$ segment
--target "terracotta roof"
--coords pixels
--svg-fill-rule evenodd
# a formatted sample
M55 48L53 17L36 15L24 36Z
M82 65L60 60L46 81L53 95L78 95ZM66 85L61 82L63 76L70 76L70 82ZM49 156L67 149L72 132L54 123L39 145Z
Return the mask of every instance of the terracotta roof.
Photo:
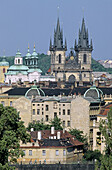
M51 68L49 68L47 72L50 73L51 72Z
M99 115L100 117L100 115L103 116L107 116L107 115L109 111L112 106L112 103L110 103L102 107L100 112Z
M52 135L50 130L41 130L41 138L44 142L44 140L48 140L52 141L50 142L55 141L54 146L57 146L57 142L59 147L60 145L61 147L61 142L64 142L66 147L69 146L79 146L83 145L83 143L75 139L75 136L72 136L69 132L65 131L63 134L63 130L55 130L54 134L53 133ZM33 139L37 139L38 137L38 131L33 131L32 133L31 131L31 136ZM58 132L60 132L60 139L57 139L57 131ZM46 145L48 146L50 144L49 141L48 141ZM68 140L70 145L67 144L67 142ZM56 139L54 139L54 135L56 137ZM50 139L50 137L52 138L53 136L53 139ZM53 147L52 143L50 146L52 145Z

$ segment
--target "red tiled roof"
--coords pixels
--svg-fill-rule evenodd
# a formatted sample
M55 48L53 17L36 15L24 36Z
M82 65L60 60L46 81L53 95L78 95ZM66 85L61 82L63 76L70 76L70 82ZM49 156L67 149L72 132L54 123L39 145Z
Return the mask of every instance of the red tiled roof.
M50 73L51 72L51 68L49 68L47 72Z
M69 141L73 144L71 145L78 146L83 145L83 143L75 139L75 136L72 136L69 132L65 131L63 134L63 130L55 130L54 135L53 133L52 135L50 130L41 130L41 138L44 139L49 139L50 136L57 136L57 132L60 132L60 139L69 139ZM32 132L31 133L31 137L35 139L39 138L38 137L38 131L34 131Z
M107 115L109 111L112 106L112 103L110 103L102 107L100 112L99 115L100 117L100 115L103 116L107 116Z

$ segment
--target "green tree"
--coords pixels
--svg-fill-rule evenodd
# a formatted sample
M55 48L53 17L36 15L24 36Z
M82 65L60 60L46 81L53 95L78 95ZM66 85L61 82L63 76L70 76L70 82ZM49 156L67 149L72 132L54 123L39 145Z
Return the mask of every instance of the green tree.
M49 122L49 124L45 124L45 123L41 121L42 122L29 123L28 125L28 129L27 127L28 131L31 131L31 128L35 129L34 130L34 131L43 130L50 130L53 125L56 131L57 130L62 130L63 129L62 126L61 119L60 119L57 117L54 118L54 119Z
M83 150L85 153L88 149L88 143L87 136L86 136L82 133L84 132L77 129L70 129L69 132L71 135L75 136L77 140L83 143L84 143Z
M105 146L105 153L102 157L101 161L101 165L100 169L104 169L111 170L112 168L112 108L110 108L110 112L109 110L107 117L107 121L103 120L100 121L100 125L99 128L101 133L104 138Z
M10 159L10 162L14 163L15 162L16 162L18 157L20 156L24 156L24 154L22 150L20 148L20 142L21 140L24 144L25 143L29 141L30 141L30 136L31 135L27 134L26 129L24 125L24 122L20 121L19 114L13 107L4 107L4 106L0 104L0 166L2 166L6 165L7 168L8 159Z
M88 150L86 153L85 151L84 158L86 161L94 161L95 159L99 161L100 161L101 155L101 154L99 150L93 150L95 151Z

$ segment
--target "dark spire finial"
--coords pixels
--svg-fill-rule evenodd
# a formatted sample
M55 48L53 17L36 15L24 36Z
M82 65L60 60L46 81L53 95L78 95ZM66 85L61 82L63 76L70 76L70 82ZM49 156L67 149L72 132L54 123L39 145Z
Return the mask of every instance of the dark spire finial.
M65 37L65 48L67 51L67 42Z

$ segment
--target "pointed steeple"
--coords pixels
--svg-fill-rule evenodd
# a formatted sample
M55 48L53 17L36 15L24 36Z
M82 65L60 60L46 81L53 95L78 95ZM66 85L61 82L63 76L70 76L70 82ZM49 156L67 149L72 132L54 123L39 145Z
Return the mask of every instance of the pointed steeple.
M67 42L65 37L65 48L67 51Z
M85 49L88 50L92 50L89 44L88 35L88 28L86 31L85 21L83 16L81 28L81 31L79 27L79 34L78 43L78 47L75 43L75 48L76 52L78 50L84 49L83 50Z
M92 50L93 48L92 38L91 41L90 46Z
M56 32L60 32L60 25L59 18L58 16L57 25Z
M50 37L50 45L49 50L52 49L52 41Z
M33 58L38 58L37 53L35 48L35 44L34 42L34 47L32 55Z
M52 42L51 44L52 41L50 39L51 43L50 41L50 48L49 46L50 51L55 50L66 50L64 45L63 44L63 29L60 28L60 23L59 18L58 16L57 22L56 29L54 29L54 42L52 46L51 47Z
M28 48L26 56L26 58L30 58L31 56L31 54L29 49L29 45L28 43Z

